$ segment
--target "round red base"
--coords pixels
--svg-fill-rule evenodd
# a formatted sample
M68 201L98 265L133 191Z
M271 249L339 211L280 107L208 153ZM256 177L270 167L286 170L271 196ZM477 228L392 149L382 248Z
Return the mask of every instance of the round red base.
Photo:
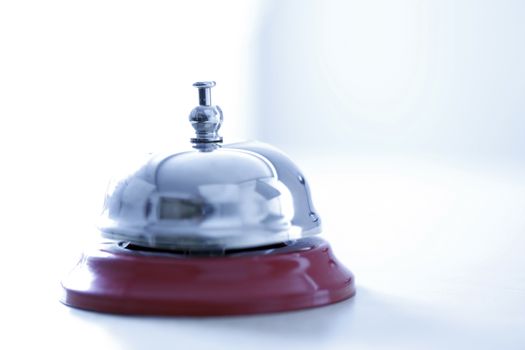
M104 244L97 249L85 254L71 273L62 283L65 292L61 302L73 307L107 313L149 315L184 315L201 316L247 314L283 311L314 307L333 303L349 298L355 294L354 279L352 273L339 263L333 255L329 244L321 238L300 240L288 246L268 251L253 252L216 257L199 257L165 253L152 253L128 250L116 243Z

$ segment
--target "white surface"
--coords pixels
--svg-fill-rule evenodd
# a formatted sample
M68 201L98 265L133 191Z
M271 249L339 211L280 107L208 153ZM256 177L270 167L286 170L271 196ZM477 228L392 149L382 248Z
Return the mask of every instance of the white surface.
M325 223L325 237L331 241L337 255L356 275L359 294L351 300L327 307L304 311L244 317L204 318L177 318L119 317L69 309L59 303L59 276L69 270L77 254L78 231L70 228L51 236L53 219L44 224L27 222L21 227L12 226L10 231L19 234L33 232L31 236L26 235L24 253L11 249L2 253L2 322L5 330L0 340L0 348L151 349L275 348L386 349L523 349L525 345L525 259L522 251L525 246L525 168L504 165L478 168L475 164L455 166L438 162L349 156L345 165L335 160L314 161L306 158L301 162L314 190L314 198ZM50 207L41 209L48 214L53 213ZM63 208L64 213L74 213L73 209Z
M304 149L314 143L317 151L333 152L337 148L383 152L440 154L449 157L485 158L489 157L525 159L525 121L524 117L525 63L525 2L517 0L322 0L268 1L261 23L254 80L258 99L252 107L252 115L257 117L259 137L290 151Z

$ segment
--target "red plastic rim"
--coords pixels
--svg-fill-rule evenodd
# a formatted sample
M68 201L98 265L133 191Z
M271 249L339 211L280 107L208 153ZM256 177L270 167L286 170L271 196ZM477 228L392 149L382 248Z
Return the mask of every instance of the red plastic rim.
M127 250L116 243L105 244L85 254L74 269L62 282L65 293L61 301L65 304L73 307L107 313L146 315L182 315L201 316L247 314L283 311L314 307L334 303L349 298L355 294L354 278L351 272L339 263L334 256L328 243L321 238L299 240L286 247L272 250L216 257L200 257L161 253L150 253Z

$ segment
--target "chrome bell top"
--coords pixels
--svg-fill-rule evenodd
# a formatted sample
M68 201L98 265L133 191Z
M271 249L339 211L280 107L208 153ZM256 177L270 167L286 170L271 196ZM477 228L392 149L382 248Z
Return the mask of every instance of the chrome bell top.
M100 228L103 236L128 242L141 246L202 251L238 249L271 245L320 233L320 219L313 206L309 189L304 176L294 163L285 155L275 148L261 142L246 142L222 145L222 138L217 134L223 120L221 108L211 105L211 89L216 82L201 82L193 84L199 90L199 105L192 110L189 119L197 135L191 139L193 150L178 153L153 156L129 176L114 183L107 193Z

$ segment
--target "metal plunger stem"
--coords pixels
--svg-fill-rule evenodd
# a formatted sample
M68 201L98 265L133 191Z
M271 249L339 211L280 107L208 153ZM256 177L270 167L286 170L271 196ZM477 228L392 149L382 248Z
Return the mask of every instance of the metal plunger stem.
M215 86L217 84L213 81L208 81L206 82L198 82L193 84L193 86L198 88L199 98L199 105L202 106L211 106L211 88Z
M217 84L213 81L194 82L193 86L198 88L199 101L199 105L192 110L190 114L189 119L196 133L195 137L191 139L191 142L195 144L197 149L209 151L213 149L217 146L210 147L210 144L222 142L222 137L217 134L223 120L222 110L217 106L212 105L211 98L211 88Z

